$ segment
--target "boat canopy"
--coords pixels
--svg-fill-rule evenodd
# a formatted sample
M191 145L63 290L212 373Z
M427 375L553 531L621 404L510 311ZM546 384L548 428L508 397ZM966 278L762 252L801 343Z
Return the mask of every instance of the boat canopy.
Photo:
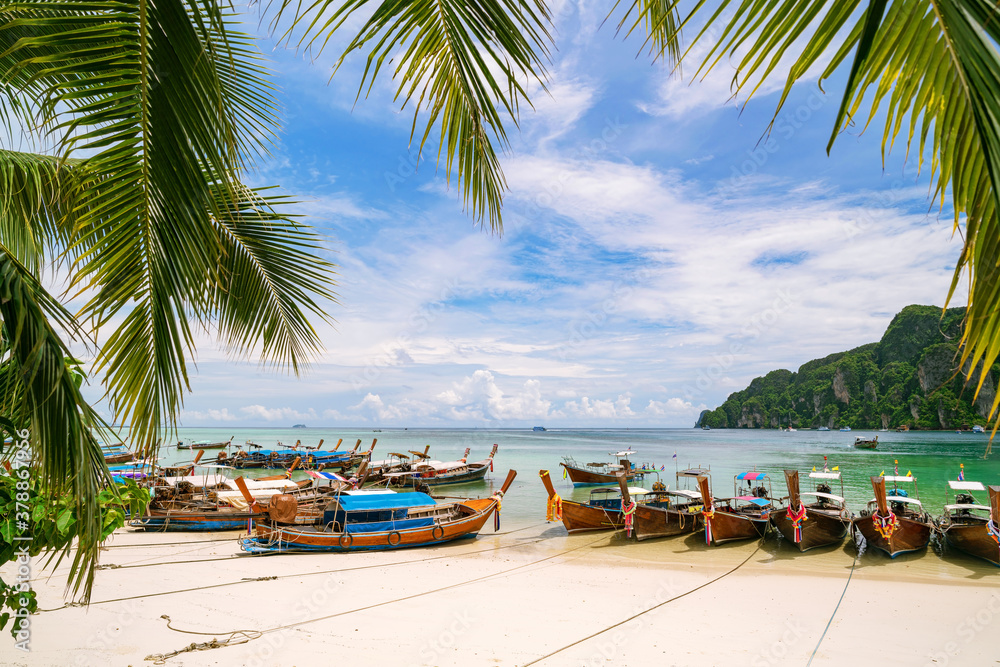
M627 487L630 495L635 496L645 495L652 493L651 491L640 487ZM598 488L591 491L591 494L602 493L620 493L620 488L616 487L606 487L602 488Z
M905 496L887 495L887 502L893 503L897 502L913 504L918 506L922 506L922 504L919 500ZM870 504L875 503L878 501L874 498L868 502Z
M961 481L949 480L949 485L951 489L955 490L984 491L985 489L982 483L975 481Z
M691 469L682 470L676 473L678 477L695 477L707 475L711 472L709 469L697 468L689 468Z
M911 476L884 476L884 480L887 482L913 482L914 478Z
M760 498L753 496L739 496L735 499L751 503L762 507L770 504L769 500L764 498Z
M950 505L945 505L944 508L947 511L966 509L973 510L981 510L989 512L991 509L990 507L977 504L952 504Z
M273 491L288 488L293 488L298 487L296 483L288 479L278 480L257 480L248 478L244 478L244 482L249 490L268 490ZM234 480L225 479L225 486L230 489L239 493L239 488Z
M833 500L840 503L845 503L845 498L833 494L821 492L800 492L800 496L811 496Z
M337 498L340 508L346 511L363 511L406 508L424 506L436 506L435 500L425 493L415 492L407 492L405 493L365 493L361 495L344 494Z
M684 489L679 489L674 491L669 491L666 493L672 493L677 495L681 495L689 498L698 499L702 497L700 492Z
M323 479L339 481L348 481L346 478L332 471L306 471L309 476L315 479Z
M825 479L836 480L841 478L840 472L810 472L809 475L810 478L821 479Z
M762 480L767 478L767 474L763 472L755 471L746 471L748 472L743 472L736 475L736 479L741 480Z

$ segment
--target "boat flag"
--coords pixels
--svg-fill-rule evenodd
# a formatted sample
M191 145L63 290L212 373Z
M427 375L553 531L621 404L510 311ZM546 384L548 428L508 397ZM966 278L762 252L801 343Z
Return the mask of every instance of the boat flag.
M897 475L898 475L898 460L894 460L894 474Z
M832 468L832 471L839 471L839 466L836 466Z
M673 454L672 458L675 459L677 459L677 455L676 450Z
M885 470L881 471L881 472L879 476L884 477L885 475Z
M908 470L906 476L908 477L912 477L912 471Z
M816 467L814 466L813 465L812 472L816 472Z
M664 471L665 470L665 466L663 465L661 465L660 471Z
M960 464L960 471L958 477L958 481L964 481L964 464Z

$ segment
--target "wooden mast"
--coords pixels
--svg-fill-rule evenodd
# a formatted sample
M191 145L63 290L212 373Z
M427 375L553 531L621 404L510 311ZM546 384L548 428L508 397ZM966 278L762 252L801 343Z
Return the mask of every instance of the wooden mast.
M799 479L799 470L793 470L785 469L784 474L789 495L788 500L788 506L792 508L792 511L797 511L801 503Z
M872 476L871 479L871 483L875 494L875 498L880 516L884 517L888 517L889 511L886 495L885 480L882 476L876 477Z

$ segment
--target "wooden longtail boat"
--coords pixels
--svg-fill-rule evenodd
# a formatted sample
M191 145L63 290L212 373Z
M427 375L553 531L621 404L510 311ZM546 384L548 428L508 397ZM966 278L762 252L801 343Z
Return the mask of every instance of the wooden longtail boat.
M997 524L997 517L1000 517L1000 486L990 486L986 489L980 482L949 480L951 491L957 491L954 504L945 505L943 514L938 523L938 531L948 546L996 565L1000 567L1000 531ZM988 492L990 506L978 504L971 491Z
M808 473L810 478L816 482L815 491L800 491L799 472L795 470L784 470L788 492L787 505L777 508L769 514L771 522L783 537L803 552L819 547L842 543L851 524L852 515L846 506L840 472L827 470L824 465L824 471ZM840 481L842 495L833 495L830 483Z
M718 545L731 541L756 538L764 536L769 525L769 514L772 510L769 490L765 485L771 483L765 472L748 471L736 475L734 479L734 498L714 499L710 487L710 478L706 475L698 476L698 483L704 507L702 513L705 524L706 545ZM740 482L745 480L750 487L745 495L741 495ZM761 482L760 486L752 489L752 482Z
M564 500L555 492L548 470L540 470L539 474L548 494L547 520L561 520L568 532L573 533L588 531L620 529L625 527L626 521L622 508L622 498L618 488L605 488L592 490L588 503ZM630 488L631 495L636 497L648 493L644 488Z
M177 447L179 449L190 449L194 450L201 449L205 450L210 449L222 449L227 447L232 444L233 436L227 441L220 441L202 440L188 443L178 442Z
M598 485L613 485L617 483L617 472L624 472L628 481L636 479L643 479L646 474L655 473L656 469L654 465L644 463L639 469L627 458L636 452L630 449L619 452L612 452L608 454L615 457L615 463L592 462L585 464L578 463L572 456L563 456L563 462L559 464L564 468L564 473L575 486Z
M386 490L364 490L344 492L330 499L320 512L307 513L302 517L295 504L281 497L273 502L268 519L256 522L254 537L241 539L241 549L254 554L290 551L331 551L335 552L394 549L425 546L476 536L490 516L499 511L501 499L516 478L516 471L510 470L499 492L490 497L439 504L425 494L416 492L396 493Z
M860 436L855 438L854 447L856 448L874 450L878 447L878 436L868 439Z
M856 542L858 532L862 535L869 547L873 547L885 552L893 558L900 554L927 548L934 525L917 497L916 480L911 475L901 476L890 476L870 477L875 497L852 523L852 531ZM904 489L897 487L900 482L913 484L913 497ZM892 482L894 486L887 493L886 482Z
M466 449L465 455L458 461L446 463L431 463L427 461L415 463L411 469L415 474L411 477L414 485L425 484L429 486L437 486L482 481L487 473L492 470L494 457L499 445L494 444L491 452L487 458L479 462L465 463L470 450Z
M119 442L114 444L108 445L101 444L101 447L104 458L106 464L117 464L130 462L135 460L135 454L128 450L124 443Z
M637 540L680 535L696 532L703 527L702 511L703 505L700 492L684 489L659 489L663 484L654 485L654 490L641 496L634 509L632 528ZM631 494L624 475L620 473L618 478L621 493L626 506L631 502ZM676 472L677 479L687 476L695 478L708 471L701 468Z

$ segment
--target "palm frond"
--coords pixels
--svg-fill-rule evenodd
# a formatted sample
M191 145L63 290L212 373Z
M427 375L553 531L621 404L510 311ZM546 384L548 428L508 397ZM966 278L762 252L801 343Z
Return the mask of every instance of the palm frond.
M44 264L58 254L56 248L68 246L72 225L72 203L67 196L67 186L72 180L69 170L69 165L51 157L0 150L0 238L9 252L34 275L40 275Z
M478 221L502 232L502 196L507 188L494 143L504 150L510 147L504 124L507 115L518 125L520 103L530 103L525 86L534 78L544 87L546 74L543 60L548 58L550 13L543 0L383 0L340 56L334 72L354 50L369 50L357 97L368 94L384 67L397 61L390 74L396 83L395 100L403 107L413 102L412 140L417 137L421 113L427 118L418 140L418 155L436 128L438 133L437 162L443 161L448 183L455 172L464 205ZM307 6L281 3L274 21L293 11L289 32L303 30L300 46L321 50L348 19L372 6L371 0L319 0Z
M1000 226L997 219L1000 178L1000 62L996 46L1000 41L1000 12L995 4L981 0L872 0L864 5L857 0L745 0L739 3L722 0L694 40L710 39L708 55L701 61L696 76L707 74L726 55L737 64L731 91L748 101L786 60L792 63L775 110L776 117L794 85L814 67L822 67L820 86L854 54L828 151L842 130L857 125L864 130L882 113L885 118L881 131L883 161L899 140L922 168L928 154L933 199L944 206L950 199L957 233L964 227L964 242L946 301L951 301L968 271L968 304L958 368L991 367L1000 354ZM666 29L656 39L663 43L678 39L677 28ZM1000 425L1000 395L993 402L994 434ZM700 2L678 25L690 23L704 7ZM981 373L977 394L987 376Z
M222 278L215 296L219 314L218 325L223 339L231 350L247 355L258 348L262 359L276 359L297 373L301 364L322 348L318 335L303 313L305 309L324 319L329 318L314 297L336 300L331 290L334 266L304 250L321 251L320 239L309 228L278 212L292 203L282 196L266 197L263 191L244 188L239 200L220 199L215 208L228 208L229 214L216 220L222 251ZM217 195L228 196L228 191L218 190Z
M2 343L8 353L2 375L3 403L16 423L28 426L36 480L54 495L69 493L76 500L78 522L78 548L71 565L70 586L75 593L83 589L85 598L89 595L103 527L99 508L94 501L100 488L110 480L101 450L90 429L99 425L100 420L82 397L66 364L68 352L52 325L53 320L66 332L79 333L75 320L6 249L0 246L0 317L2 321Z

